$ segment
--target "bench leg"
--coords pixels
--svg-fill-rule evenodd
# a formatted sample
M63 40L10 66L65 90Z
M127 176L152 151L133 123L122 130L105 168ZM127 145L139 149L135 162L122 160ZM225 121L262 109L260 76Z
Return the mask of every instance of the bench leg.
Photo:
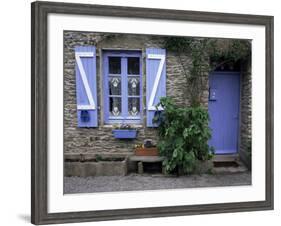
M143 163L142 162L138 162L138 174L143 174Z

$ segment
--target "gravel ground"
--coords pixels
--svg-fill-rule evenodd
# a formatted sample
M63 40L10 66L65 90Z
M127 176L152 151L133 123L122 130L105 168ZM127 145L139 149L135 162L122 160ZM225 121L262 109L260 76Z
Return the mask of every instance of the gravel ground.
M211 175L209 174L198 175L182 176L178 177L174 176L166 176L154 174L145 175L131 174L127 176L108 176L88 177L84 178L78 177L64 177L64 194L77 193L107 192L118 191L147 190L164 189L184 188L201 187L231 186L244 185L251 185L251 172L244 172L242 173L216 174Z

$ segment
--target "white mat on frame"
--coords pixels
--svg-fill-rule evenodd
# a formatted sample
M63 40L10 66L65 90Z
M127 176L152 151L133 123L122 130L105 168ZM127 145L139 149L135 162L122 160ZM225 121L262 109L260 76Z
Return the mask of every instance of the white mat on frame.
M79 211L112 209L167 206L236 202L265 200L265 28L261 26L226 24L155 20L117 18L89 16L82 16L51 14L48 19L48 95L48 117L49 115L48 147L48 212L60 212ZM101 193L63 195L63 30L69 30L101 32L172 35L232 38L252 39L252 71L253 75L252 84L252 106L253 110L252 119L252 154L253 158L252 173L252 186L201 188L178 189L170 190L140 191Z

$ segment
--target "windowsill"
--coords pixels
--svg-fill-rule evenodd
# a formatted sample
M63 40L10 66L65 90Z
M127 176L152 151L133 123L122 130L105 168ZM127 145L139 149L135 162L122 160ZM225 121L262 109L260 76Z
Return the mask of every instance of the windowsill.
M105 124L100 126L103 128L113 128L111 129L115 128L117 128L115 127L119 124ZM144 128L144 126L140 124L129 124L130 126L130 128Z

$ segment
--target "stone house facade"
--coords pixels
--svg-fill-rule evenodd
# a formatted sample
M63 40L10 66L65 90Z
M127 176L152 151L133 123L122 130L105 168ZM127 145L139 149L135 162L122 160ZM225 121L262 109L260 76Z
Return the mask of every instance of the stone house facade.
M133 154L135 144L143 143L145 139L152 139L153 143L157 143L157 128L147 126L147 113L148 109L147 86L147 49L151 48L160 49L164 49L164 37L158 36L125 34L106 34L91 32L64 31L64 151L65 159L69 160L73 160L81 158L90 159L98 155L112 157L124 157ZM137 128L138 132L136 139L128 140L117 139L113 137L112 131L116 124L122 123L122 121L115 121L118 123L107 123L105 110L107 102L105 102L106 95L105 90L104 68L105 66L104 56L108 53L127 53L134 52L139 54L140 58L140 77L138 81L140 89L140 100L138 109L140 116L140 120L136 123L130 123L132 127ZM78 122L77 109L76 70L75 46L94 46L96 53L95 63L96 65L96 101L97 123L95 127L79 127ZM240 71L241 76L240 83L240 109L239 124L238 153L242 159L246 160L251 138L251 71L250 66L244 65ZM166 96L172 97L176 104L182 106L186 106L189 102L185 92L187 87L182 65L179 61L177 54L171 51L166 51L165 58L165 84ZM201 101L202 105L208 108L209 96L209 83L208 74L206 74L201 92ZM183 57L187 68L191 61L188 55ZM124 65L128 67L129 61ZM112 102L108 103L111 107Z

